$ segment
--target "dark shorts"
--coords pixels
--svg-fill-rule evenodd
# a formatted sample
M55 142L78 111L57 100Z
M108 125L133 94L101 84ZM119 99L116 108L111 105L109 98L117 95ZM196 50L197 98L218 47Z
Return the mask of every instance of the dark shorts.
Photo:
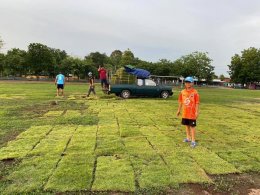
M182 118L182 123L181 121L182 125L185 125L195 127L196 125L196 120L190 119Z
M101 83L102 87L103 85L107 86L108 84L107 79L101 79Z
M57 84L57 89L64 89L64 85L62 84Z

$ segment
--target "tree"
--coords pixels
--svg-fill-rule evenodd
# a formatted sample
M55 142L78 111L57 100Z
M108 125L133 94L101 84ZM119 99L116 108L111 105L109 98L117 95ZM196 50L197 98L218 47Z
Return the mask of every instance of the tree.
M91 53L87 56L85 56L86 61L87 60L91 60L94 66L98 67L100 65L105 65L103 64L107 63L108 59L107 55L104 53L102 54L98 52L93 52Z
M134 56L134 54L129 50L131 49L127 49L125 52L124 50L120 63L121 66L129 65L129 64L133 65L135 63L133 63L135 59Z
M16 76L16 75L21 76L24 74L27 74L28 68L26 61L26 55L27 55L26 51L15 48L8 51L5 57L5 63L4 67L7 74L7 75L11 75Z
M156 63L152 65L154 66L153 69L152 74L164 76L172 76L174 75L173 71L174 73L174 63L173 63L170 61L166 59L161 59Z
M92 61L88 59L85 59L83 60L79 58L70 57L66 57L61 63L60 70L63 74L67 76L70 74L76 75L78 78L78 79L82 78L86 78L88 72L92 71L94 75L98 75L97 74L96 66L95 68L92 64Z
M66 52L66 51L58 49L51 48L50 50L54 59L54 64L50 66L48 66L48 69L49 75L54 76L58 74L59 73L62 61L68 57L67 53Z
M46 74L50 75L50 72L49 72L51 68L54 69L55 58L54 57L50 48L45 45L38 43L31 43L28 47L28 63L30 64L30 68L31 72L32 73L38 76L41 74L48 75Z
M212 80L214 73L214 67L211 65L212 59L210 59L207 55L207 53L199 52L194 52L190 54L182 57L181 58L176 60L175 63L176 65L179 69L179 75L181 75L185 77L190 76L195 76L199 80L204 79L208 82Z
M0 52L4 44L4 43L2 39L0 35Z
M225 77L222 73L219 77L220 80L223 81L224 81Z
M253 47L246 49L241 52L242 55L235 54L231 59L231 63L232 64L228 65L229 69L229 73L233 82L245 84L246 83L255 82L259 82L260 80L260 50Z
M119 50L114 50L110 55L110 60L114 70L118 70L116 69L120 67L120 62L122 58L122 52Z
M3 76L4 67L5 55L1 53L0 54L0 76Z

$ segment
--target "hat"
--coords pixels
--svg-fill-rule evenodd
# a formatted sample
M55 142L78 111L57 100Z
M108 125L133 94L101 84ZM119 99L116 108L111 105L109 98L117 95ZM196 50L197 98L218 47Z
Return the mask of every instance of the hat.
M193 78L189 76L190 77L186 77L184 81L187 82L193 83L194 82Z

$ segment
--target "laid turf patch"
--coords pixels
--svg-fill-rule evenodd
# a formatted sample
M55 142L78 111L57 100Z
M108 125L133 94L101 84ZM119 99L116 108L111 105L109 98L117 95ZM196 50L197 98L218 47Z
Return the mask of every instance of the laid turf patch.
M165 163L157 153L151 146L145 137L140 137L136 138L133 137L124 139L124 141L128 154L129 152L130 158L137 176L137 179L139 183L141 189L146 190L144 189L155 188L164 188L172 186L176 186L176 185L171 179L171 174L169 169Z
M14 158L19 158L23 157L29 152L30 152L37 143L38 142L43 138L45 137L47 133L51 130L52 127L48 125L44 126L34 126L25 131L19 135L17 137L15 140L8 142L7 146L0 149L0 160Z
M108 156L102 156L97 159L97 165L95 179L92 189L94 191L117 191L128 192L132 192L135 190L134 177L134 173L129 161L122 156L122 158L120 157Z
M134 169L135 169L137 173L139 173L138 177L137 177L140 187L140 189L163 188L172 187L177 185L173 183L173 182L171 178L171 173L169 169L165 164L158 156L149 157L154 159L152 161L148 161L144 159L140 158L139 160L133 157L130 158L133 162Z
M8 177L7 179L11 181L11 184L7 187L3 193L9 194L24 193L34 191L43 187L43 185L51 174L53 169L54 169L58 159L50 157L51 156L45 157L44 156L38 157L31 157L33 158L24 159L23 162L17 167L16 171L12 172Z
M97 140L97 147L95 151L96 155L99 156L108 156L118 154L124 154L125 152L124 146L123 145L120 139L120 137L116 136L111 136L107 137L98 137Z
M61 154L65 147L69 139L74 132L76 128L76 126L57 126L55 127L54 127L50 134L38 144L28 155L32 156L36 155L40 156L49 155L55 155L59 156Z
M218 153L219 156L225 160L232 164L239 170L244 172L253 171L260 171L260 165L259 161L257 161L253 158L252 158L241 151L237 150L233 150L233 151L222 152Z
M64 117L69 118L77 117L81 116L81 112L78 110L67 110L65 114L64 113Z
M72 127L63 127L59 126L54 128L52 132L35 147L32 151L28 153L28 157L22 161L15 171L8 176L8 180L12 181L11 185L8 186L6 190L7 193L16 193L33 191L39 189L43 188L44 183L48 180L60 159L60 157L70 139L71 136L75 130L76 127L70 126Z
M77 153L72 153L72 155L69 151L62 159L59 164L57 168L53 174L50 178L48 182L43 189L48 190L62 192L71 191L86 190L90 190L91 184L91 183L93 176L94 161L95 159L93 155L79 152Z
M100 124L99 122L99 127L97 136L100 137L115 136L119 136L119 133L117 124L113 124L101 125Z
M170 155L168 155L164 157L165 161L166 161L167 165L171 171L172 175L172 181L175 183L207 183L211 182L211 180L206 174L203 169L201 169L199 165L187 154L184 153L186 152L174 152Z
M195 151L194 149L190 154L195 161L209 174L220 174L237 173L239 172L233 165L222 159L216 154L212 152L211 152L205 148L201 147L197 147Z
M79 126L73 136L67 148L66 153L67 154L77 154L82 155L89 154L93 154L96 142L96 136L97 126Z
M140 130L139 131L140 127L139 126L133 125L129 125L122 124L119 128L121 138L122 137L132 137L139 136L143 136Z

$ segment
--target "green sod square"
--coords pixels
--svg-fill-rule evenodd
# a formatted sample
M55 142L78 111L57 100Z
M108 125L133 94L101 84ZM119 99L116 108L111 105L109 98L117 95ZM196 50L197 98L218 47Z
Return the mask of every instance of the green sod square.
M178 145L171 137L165 136L161 135L163 136L156 136L151 137L151 136L147 138L152 145L153 147L157 152L158 153L163 154L167 154L173 152L171 151L176 151L178 149Z
M132 192L135 190L134 177L134 173L129 161L127 159L110 156L105 156L107 157L102 156L104 157L99 157L97 160L97 165L94 184L93 183L92 190L95 191L115 191L128 192Z
M121 154L125 153L125 150L123 145L119 137L115 137L111 136L109 137L98 137L97 142L97 147L95 151L96 155L99 156L105 156L110 155Z
M54 158L50 156L42 156L40 157L36 157L25 159L22 162L17 168L17 169L8 176L8 179L12 181L12 183L6 188L4 193L11 194L16 194L33 191L37 190L42 188L44 184L50 176L58 160L58 158Z
M120 128L119 126L120 132L120 136L123 137L129 137L142 136L142 135L139 129L141 129L137 126L131 125L120 124Z
M73 136L74 137L82 137L82 139L85 139L89 137L96 137L97 127L96 125L92 125L88 126L79 125L76 131Z
M198 146L196 149L189 153L192 157L200 166L202 168L209 174L222 174L235 173L239 172L234 166L221 158L216 154L215 153L210 151L205 148Z
M80 153L70 154L64 156L58 165L58 166L48 181L44 188L46 190L58 191L60 192L84 190L90 190L91 184L91 183L93 176L94 161L95 159L93 155L89 154Z
M142 114L135 113L131 116L133 117L133 121L135 121L138 125L143 126L151 126L155 124L149 117L143 117L141 116Z
M117 120L115 118L107 117L98 117L98 124L102 126L108 125L108 124L113 126L117 126Z
M232 164L239 170L244 172L247 171L259 171L260 169L260 163L253 158L252 158L244 153L244 152L237 150L233 150L231 151L223 152L219 152L218 155L225 160Z
M83 140L84 139L76 139L73 137L70 142L67 148L66 153L79 153L77 152L84 153L93 153L94 151L95 146L96 142L96 139L94 138L87 138Z
M142 126L140 129L141 133L146 136L160 136L164 134L160 131L154 126Z
M135 168L140 174L138 178L138 181L141 189L161 188L165 188L173 186L175 186L172 182L171 178L171 174L169 169L167 167L163 162L162 160L158 158L158 159L151 161L145 164L142 164L142 166L138 167L135 165Z
M52 126L48 125L44 125L46 126L33 126L31 127L27 130L17 136L17 138L24 138L22 139L31 138L42 138L51 130Z
M36 145L38 141L44 137L51 128L51 126L36 126L29 128L29 129L22 133L14 140L9 142L7 146L0 149L0 160L2 159L15 158L19 158L23 157Z
M53 154L53 155L57 154L61 154L66 146L67 143L70 138L75 131L76 127L74 126L67 126L61 127L63 126L56 126L58 127L54 127L52 131L46 138L41 140L41 141L29 154L30 156L37 155L42 155Z
M72 118L81 116L81 114L80 110L67 110L64 115L64 117L68 118Z
M97 136L99 137L114 136L119 136L118 126L116 125L99 125L98 128Z
M198 165L193 159L188 156L188 152L186 155L185 152L173 152L172 154L164 157L168 167L170 168L172 176L172 182L175 183L206 183L211 182L211 180L206 174Z

